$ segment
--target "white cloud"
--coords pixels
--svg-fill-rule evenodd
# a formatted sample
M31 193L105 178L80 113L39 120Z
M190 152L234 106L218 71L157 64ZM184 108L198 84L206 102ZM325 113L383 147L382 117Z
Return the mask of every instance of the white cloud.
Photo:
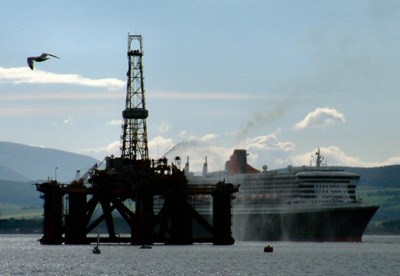
M120 156L120 141L115 141L103 147L90 148L82 150L79 151L79 153L91 156L99 160L103 160L106 156L110 156L112 155L116 156Z
M345 166L351 163L355 164L357 160L353 157L349 157L345 155L343 151L339 147L333 146L327 147L320 147L320 152L323 159L323 164L332 165L341 165ZM314 150L308 152L292 156L291 158L292 164L296 166L300 166L304 165L309 166L310 164L315 165L316 155L317 149L312 149Z
M396 157L392 157L383 162L378 163L376 166L382 166L391 165L395 165L400 164L400 156L394 156Z
M171 126L170 125L169 123L162 121L164 122L161 122L158 128L159 132L163 134L165 133L169 133L167 132L169 131Z
M248 159L248 163L255 167L259 169L263 166L266 165L271 168L277 168L288 165L290 161L290 154L294 151L295 147L295 143L288 141L284 142L279 140L275 133L270 135L260 136L250 139L246 140L245 144L249 154Z
M193 172L201 172L206 156L209 171L224 170L225 163L229 158L237 147L229 145L219 146L215 146L218 137L213 134L208 134L198 138L191 135L192 139L178 142L173 139L160 135L149 141L149 150L150 158L156 158L167 157L171 163L178 155L181 159L181 169L183 167L189 157L190 169ZM264 164L271 169L285 168L290 165L297 166L315 166L316 155L315 157L316 149L299 154L295 152L295 146L293 142L288 141L284 142L279 140L275 134L260 136L247 140L248 163L254 167L261 170ZM346 154L340 147L332 145L320 148L321 154L324 158L322 163L331 166L371 167L400 164L400 157L393 157L381 162L366 162L357 157ZM103 160L107 156L120 156L120 141L115 141L105 146L83 150L79 153L91 156L99 160Z
M320 147L321 156L323 156L323 164L330 166L342 166L365 167L370 167L379 166L384 163L372 162L367 162L362 160L358 157L351 156L346 154L341 148L337 146L332 145L327 147ZM293 164L297 166L304 165L309 165L310 161L315 166L316 158L316 154L317 149L313 149L315 150L298 155L292 157Z
M297 123L294 127L295 130L299 130L311 127L322 127L329 126L337 124L342 124L345 122L345 118L343 114L334 109L332 109L327 107L325 108L318 108L308 114L307 115L303 120Z
M116 126L121 126L122 122L123 123L121 119L114 119L116 120L112 120L107 123L107 125Z
M218 136L214 134L207 134L201 137L194 137L183 130L175 139L181 141L179 142L175 141L174 139L166 138L160 135L150 141L149 142L150 155L155 150L157 154L153 157L166 157L172 162L178 155L182 161L182 166L186 161L188 156L190 159L190 166L192 171L201 171L206 157L209 159L209 168L212 170L217 170L224 169L225 162L229 157L233 150L229 148L214 146L216 140Z
M171 138L167 138L160 135L154 138L148 142L150 158L156 158L167 157L171 163L178 155L182 161L182 165L186 162L186 158L190 156L190 164L193 171L201 171L206 155L208 158L210 166L211 164L210 170L219 170L224 169L225 162L233 151L231 148L217 147L211 145L217 136L213 134L208 134L198 138L191 137L191 139L181 142L176 142ZM81 150L80 153L91 156L99 160L103 160L104 157L113 155L117 157L121 155L120 148L120 141L115 141L103 147L92 148Z
M271 98L263 95L259 95L244 93L234 93L212 92L206 92L190 93L182 92L160 91L153 91L147 96L150 98L163 99L167 99L196 100L250 100Z
M200 140L202 143L206 143L214 140L218 138L218 135L216 134L208 134L204 135L204 136L200 138Z
M223 142L223 146L216 146L222 139L217 135L212 133L204 135L200 137L196 137L184 131L183 131L174 139L167 138L160 135L150 141L149 142L150 155L155 158L165 156L172 162L178 155L184 164L186 161L186 157L190 157L190 167L193 172L201 172L206 156L207 158L209 171L224 170L225 163L233 153L234 149L239 148L233 145L229 145ZM261 168L266 162L271 167L277 168L288 165L290 161L290 157L295 147L294 143L279 141L275 134L260 136L246 141L248 153L248 163L257 168Z
M169 156L175 154L181 154L187 151L191 151L195 148L206 148L210 146L210 142L214 142L217 137L218 136L215 134L207 134L201 137L196 137L191 135L184 131L182 131L178 136L177 140L180 140L180 142L172 142L172 139L171 142L171 147L165 152L164 156Z
M31 107L20 107L22 108L14 107L1 107L0 110L0 116L9 117L19 117L28 116L36 114L49 114L47 113L53 114L58 111L60 111L53 107L35 107L37 108Z
M88 86L95 87L104 87L113 90L120 89L125 86L125 82L118 79L113 78L95 79L86 78L76 74L60 74L42 71L40 70L31 70L27 67L23 67L9 68L0 67L0 81L9 81L17 84L22 83L47 84L51 83L54 84L68 84Z
M65 119L64 118L63 124L66 125L70 125L68 126L73 125L74 121L74 118L73 117L69 117Z
M279 141L276 135L274 134L270 134L272 135L260 136L259 136L255 138L249 139L246 144L248 144L247 148L250 150L252 149L264 151L282 151L286 152L288 151L292 151L295 147L294 143L290 142L285 142Z
M298 154L295 153L295 145L291 142L281 142L270 136L252 139L253 142L249 145L248 150L249 154L248 159L248 163L259 169L265 164L272 169L283 168L287 167L288 165L299 166L308 166L316 164L316 154L317 148L307 152ZM381 162L371 162L365 161L358 157L347 154L339 147L334 145L325 147L321 147L320 151L323 158L323 165L334 166L366 167L374 167L398 164L400 163L400 157L393 157ZM267 142L258 142L264 140L265 139L270 141Z
M22 91L17 92L19 93L12 93L2 92L0 95L0 100L5 101L31 101L36 100L40 101L45 100L96 100L123 99L125 96L125 94L119 93L107 93L101 92L91 93L87 93L67 91L58 91L57 93L41 92L29 92L29 93Z
M152 159L153 158L158 158L160 157L170 149L173 147L174 143L172 139L170 138L166 138L160 135L159 135L148 142L149 149L149 153Z

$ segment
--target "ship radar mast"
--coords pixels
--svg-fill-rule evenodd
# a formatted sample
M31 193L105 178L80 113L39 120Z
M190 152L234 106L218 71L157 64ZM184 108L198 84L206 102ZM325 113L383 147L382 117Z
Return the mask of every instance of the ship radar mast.
M320 149L319 147L316 153L316 167L319 168L321 167L322 160L324 159L323 155L322 157L320 153Z
M121 137L122 141L121 150L121 157L126 159L137 160L141 159L144 160L149 160L148 149L146 119L148 116L148 112L145 107L145 102L143 70L142 61L143 52L141 35L132 35L128 34L128 63L126 105L125 109L122 113L123 119L123 133Z

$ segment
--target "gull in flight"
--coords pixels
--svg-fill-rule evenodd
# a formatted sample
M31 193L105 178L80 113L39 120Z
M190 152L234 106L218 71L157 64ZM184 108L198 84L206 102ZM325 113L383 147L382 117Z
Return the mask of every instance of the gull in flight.
M32 71L34 68L34 61L37 62L41 62L46 60L50 58L48 57L54 57L59 59L60 58L56 56L51 54L46 53L42 53L40 56L34 57L29 57L27 58L27 62L29 66L31 69Z

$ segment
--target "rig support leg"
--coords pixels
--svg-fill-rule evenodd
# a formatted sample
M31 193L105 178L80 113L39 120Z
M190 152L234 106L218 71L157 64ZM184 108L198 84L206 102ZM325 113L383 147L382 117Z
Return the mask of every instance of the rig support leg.
M234 244L234 240L232 236L231 227L232 222L231 213L231 192L227 191L223 189L218 189L214 192L213 197L213 227L214 231L213 236L213 245L229 245Z
M41 244L62 244L62 222L63 218L62 214L63 204L63 193L61 192L59 184L55 182L49 182L51 183L42 184L44 189L44 218L43 231L44 235L41 239Z
M87 244L88 242L86 238L86 229L87 223L86 219L87 203L87 197L86 193L68 193L68 215L66 216L65 231L65 244Z
M151 192L147 191L138 191L136 194L135 203L136 209L136 213L135 217L133 221L131 239L131 244L136 245L148 245L154 243L154 223L153 200L153 196Z
M188 199L186 194L179 192L181 191L176 191L173 197L168 200L170 200L169 204L172 210L171 215L171 238L168 242L171 244L193 244L193 234L192 219L190 215L190 210L187 205L188 205Z

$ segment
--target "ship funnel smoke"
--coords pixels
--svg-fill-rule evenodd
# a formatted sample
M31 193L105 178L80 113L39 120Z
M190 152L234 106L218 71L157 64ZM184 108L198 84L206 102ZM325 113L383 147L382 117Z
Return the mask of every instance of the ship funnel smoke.
M291 102L288 98L287 100L282 101L275 105L275 106L272 110L260 112L255 113L250 121L248 121L244 128L239 131L238 136L238 140L239 138L238 144L242 144L251 132L264 126L264 125L272 123L280 119L286 114Z

